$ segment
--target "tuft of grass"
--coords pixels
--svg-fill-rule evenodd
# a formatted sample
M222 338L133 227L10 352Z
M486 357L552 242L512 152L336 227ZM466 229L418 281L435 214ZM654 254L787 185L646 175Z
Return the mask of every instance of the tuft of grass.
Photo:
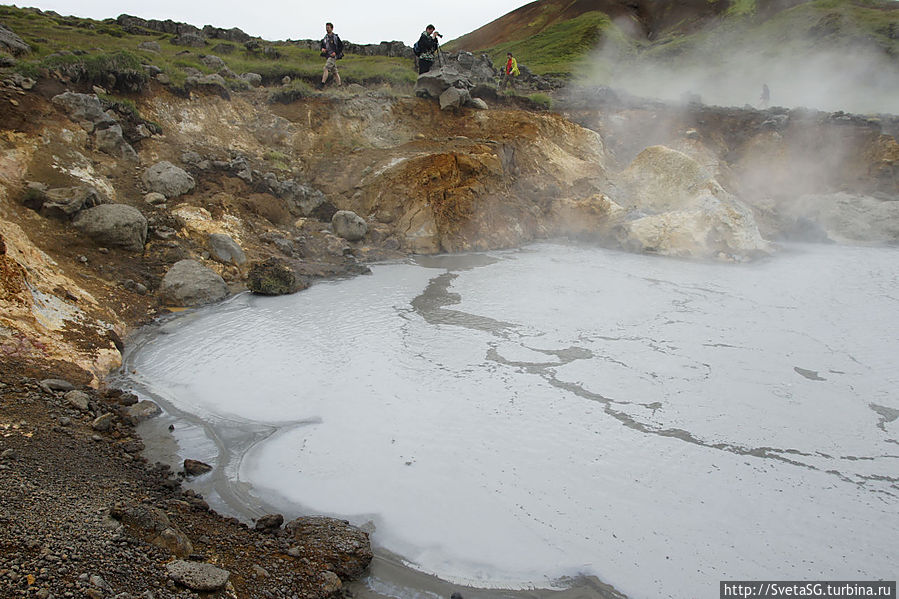
M303 80L295 79L289 85L278 88L269 93L269 103L277 103L288 104L300 99L308 97L314 94L312 87Z
M28 77L36 80L40 78L41 74L41 69L36 63L23 61L20 60L15 63L13 70L25 77Z
M757 0L732 0L730 7L726 10L726 15L731 17L748 16L756 14L757 6Z
M528 96L528 97L533 103L546 109L550 109L552 105L552 98L548 94L542 93L535 93Z
M149 79L144 70L140 59L132 53L125 51L120 51L113 53L84 54L80 55L68 54L56 54L48 56L41 60L40 66L61 71L73 80L86 82L99 85L109 85L112 81L112 87L128 91L140 91Z
M286 154L275 150L271 150L266 152L263 158L270 166L278 170L285 171L290 170L289 164L290 162L290 157Z

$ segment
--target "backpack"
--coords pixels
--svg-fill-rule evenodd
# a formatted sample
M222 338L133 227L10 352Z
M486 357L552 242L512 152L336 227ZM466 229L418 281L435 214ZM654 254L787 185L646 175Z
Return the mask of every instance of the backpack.
M420 56L422 52L420 47L419 40L414 43L413 47L413 51L415 55L416 56Z

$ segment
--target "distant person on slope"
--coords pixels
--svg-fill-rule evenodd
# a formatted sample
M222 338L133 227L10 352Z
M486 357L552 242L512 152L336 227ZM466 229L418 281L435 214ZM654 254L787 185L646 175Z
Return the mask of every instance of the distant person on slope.
M763 109L767 108L770 102L770 92L769 88L767 84L763 84L761 93L760 98L760 105Z
M500 85L501 89L511 85L514 89L514 77L520 76L520 71L518 67L517 62L512 53L508 51L507 56L507 61L504 69L503 78Z
M329 22L326 25L326 36L322 39L321 55L327 58L323 71L323 75L320 88L326 84L330 74L333 74L337 86L341 86L341 80L338 70L336 60L343 58L343 50L344 46L338 35L333 32L333 24Z
M443 37L440 33L436 31L433 24L429 24L423 32L413 48L418 57L419 71L419 75L428 72L431 68L434 62L436 53L438 49L438 37Z

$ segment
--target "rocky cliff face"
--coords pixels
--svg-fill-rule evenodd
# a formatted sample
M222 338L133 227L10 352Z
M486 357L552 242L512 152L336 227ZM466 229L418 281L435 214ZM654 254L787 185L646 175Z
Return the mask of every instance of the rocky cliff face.
M836 115L700 108L686 109L604 95L568 98L565 115L505 107L440 109L435 100L356 91L322 94L284 104L272 103L264 90L240 92L227 99L214 94L179 97L161 89L136 97L137 112L124 111L91 93L75 93L45 81L29 92L8 84L0 99L8 108L0 119L0 234L4 243L0 322L0 348L6 356L68 359L98 377L117 365L121 340L130 327L171 306L244 288L250 269L287 268L297 277L291 289L302 289L316 277L365 272L364 261L418 253L448 252L509 247L548 237L573 236L626 249L689 257L741 260L772 251L771 240L809 233L832 240L895 241L898 145L890 131L896 122ZM330 222L339 209L360 233L346 234ZM195 276L180 279L171 267L186 260Z

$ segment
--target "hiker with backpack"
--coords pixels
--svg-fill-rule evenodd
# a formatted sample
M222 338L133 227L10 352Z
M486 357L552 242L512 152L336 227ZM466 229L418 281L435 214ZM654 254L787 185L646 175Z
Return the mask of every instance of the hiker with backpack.
M321 56L327 57L323 72L322 80L319 89L323 88L327 81L330 74L333 74L337 86L341 86L341 79L337 67L337 60L342 59L344 46L338 35L333 32L333 24L329 22L326 25L326 36L322 39Z
M507 61L503 73L503 77L500 86L500 90L511 85L514 89L514 77L520 76L520 71L518 67L517 62L512 53L508 51L507 56Z
M438 37L443 37L440 33L436 31L433 24L429 24L421 35L419 39L413 46L413 51L418 58L419 71L419 75L428 72L431 68L434 62L438 48Z

